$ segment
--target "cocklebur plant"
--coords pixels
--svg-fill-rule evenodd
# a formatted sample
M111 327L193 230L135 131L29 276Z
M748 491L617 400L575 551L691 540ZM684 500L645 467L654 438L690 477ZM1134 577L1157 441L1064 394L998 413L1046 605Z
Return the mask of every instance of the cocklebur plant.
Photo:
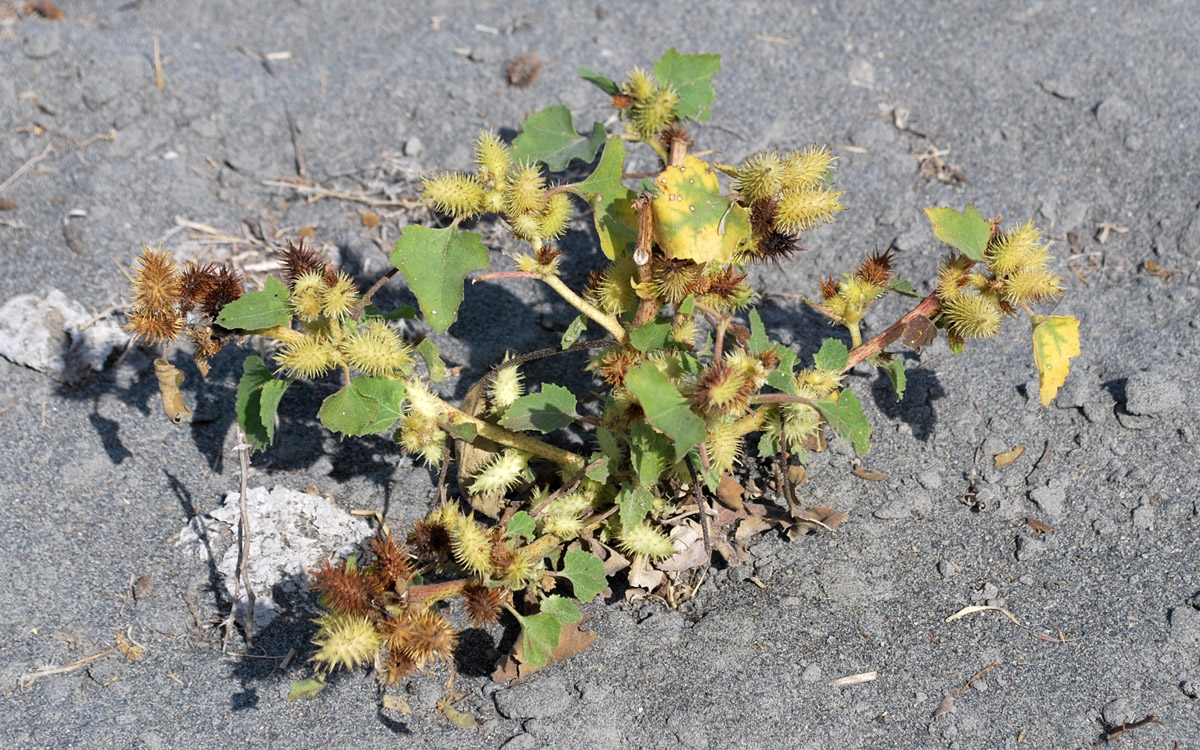
M302 243L282 251L283 278L245 295L228 269L176 268L165 252L146 249L134 287L130 329L163 350L159 378L168 415L182 419L181 373L166 362L166 347L186 331L201 367L227 339L254 334L278 342L270 360L247 356L236 402L238 423L255 449L274 442L277 405L294 380L333 377L342 382L316 415L327 428L345 437L390 432L399 450L443 471L454 461L461 502L450 498L411 528L403 546L384 530L358 555L312 573L322 609L312 659L319 671L370 666L389 684L438 661L453 665L457 621L483 628L508 613L521 632L500 676L527 674L588 645L579 607L607 589L612 576L626 575L630 591L677 603L688 596L693 571L710 563L714 551L734 565L747 554L739 541L755 530L775 528L792 536L834 526L845 517L826 507L806 507L795 491L795 463L824 446L827 429L864 454L871 432L858 398L844 386L847 372L864 362L886 371L900 399L905 387L904 361L884 350L899 341L918 351L943 333L953 351L999 332L1003 319L1023 311L1030 315L1043 404L1053 398L1078 350L1078 320L1033 314L1032 306L1063 293L1046 246L1032 223L1005 228L973 209L927 208L934 234L950 248L924 298L895 276L891 252L869 254L840 277L821 280L811 306L848 333L849 345L831 337L811 356L772 341L756 310L745 268L755 263L783 263L802 251L801 237L843 211L842 192L833 185L835 156L817 145L751 154L737 165L708 161L693 150L688 124L709 119L719 56L681 54L672 49L648 71L635 68L621 83L587 70L580 73L610 96L623 130L610 134L600 122L580 135L567 108L557 104L529 116L512 144L486 130L475 139L475 169L429 175L422 196L449 221L445 227L407 226L390 256L395 269L366 292ZM386 312L371 304L374 293L396 270L403 274L427 326L441 334L455 322L466 280L533 280L548 286L579 314L556 348L507 357L453 405L435 391L446 370L432 338L407 342L390 322L419 315L412 307ZM603 263L584 281L564 277L559 239L582 206L590 210ZM581 401L561 384L527 382L520 366L553 353L575 358L594 379L598 398ZM778 504L746 503L727 490L751 460L772 465ZM860 325L874 303L889 292L918 298L914 308L866 342ZM487 271L493 259L470 223L497 221L512 234L507 269ZM626 174L627 147L650 148L662 169L646 179ZM575 161L594 166L577 183L554 179Z

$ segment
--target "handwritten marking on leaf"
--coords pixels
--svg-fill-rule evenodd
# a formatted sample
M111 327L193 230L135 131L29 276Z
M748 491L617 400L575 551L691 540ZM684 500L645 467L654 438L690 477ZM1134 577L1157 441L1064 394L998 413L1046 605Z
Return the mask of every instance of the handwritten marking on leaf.
M1080 354L1079 321L1072 316L1048 316L1032 315L1033 333L1033 347L1035 362L1038 372L1041 402L1044 406L1050 404L1069 373L1070 359Z
M965 212L960 213L950 208L926 208L925 212L931 222L935 236L941 241L957 249L973 260L983 261L986 247L991 234L991 226L973 206L968 206Z

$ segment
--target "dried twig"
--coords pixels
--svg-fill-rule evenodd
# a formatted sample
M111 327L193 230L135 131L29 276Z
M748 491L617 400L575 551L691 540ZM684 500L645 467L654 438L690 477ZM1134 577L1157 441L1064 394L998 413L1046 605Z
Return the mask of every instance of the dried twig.
M48 144L41 153L29 159L24 163L11 175L2 183L0 183L0 194L9 187L35 164L45 158L52 151L52 145Z
M119 647L115 646L104 651L80 659L63 666L49 667L20 675L18 679L18 686L23 689L29 688L38 680L45 677L61 674L65 674L77 671L90 663L119 650Z
M237 444L233 449L238 452L240 473L238 540L238 557L235 575L233 598L230 612L223 624L224 630L224 645L227 647L236 619L237 604L240 598L240 587L244 584L246 589L247 611L244 625L245 639L248 646L253 645L253 634L255 603L256 599L249 576L248 565L250 550L250 523L247 498L248 490L249 458L250 446L242 429L239 425L236 430Z

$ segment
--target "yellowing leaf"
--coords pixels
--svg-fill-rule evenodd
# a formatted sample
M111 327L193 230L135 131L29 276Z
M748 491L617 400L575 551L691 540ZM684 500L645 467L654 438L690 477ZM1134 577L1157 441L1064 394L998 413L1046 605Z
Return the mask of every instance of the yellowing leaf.
M1069 374L1070 358L1080 355L1079 320L1072 316L1047 316L1031 315L1033 330L1033 351L1038 373L1040 394L1042 405L1049 405Z
M750 234L749 216L745 209L729 199L721 197L719 181L710 164L689 155L682 166L667 168L653 181L660 194L652 203L655 237L667 258L690 260L697 263L716 261L724 263L731 259L740 245Z

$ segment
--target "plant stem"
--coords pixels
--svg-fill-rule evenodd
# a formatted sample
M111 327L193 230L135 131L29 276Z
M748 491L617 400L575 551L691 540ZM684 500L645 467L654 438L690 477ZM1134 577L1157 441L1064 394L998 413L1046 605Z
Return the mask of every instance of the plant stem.
M845 324L850 334L851 338L852 349L861 346L862 342L862 337L860 325L859 321Z
M585 466L585 460L579 455L556 447L530 436L509 430L471 415L440 399L437 399L442 408L449 413L451 423L455 425L467 423L475 426L477 435L503 445L520 450L563 466L578 468Z
M548 275L540 278L582 314L597 323L612 335L617 342L623 346L628 342L628 334L617 318L600 310L578 295L564 283L560 277Z
M306 338L305 334L288 326L275 326L267 328L246 331L246 335L258 335L280 341L284 343L298 343Z
M903 334L908 324L918 317L934 318L940 311L940 300L935 293L929 295L911 310L882 332L863 344L857 346L850 352L848 362L841 372L847 372L860 363L879 353Z
M768 394L761 394L750 399L751 404L792 403L799 403L804 404L813 408L817 408L816 403L811 399L801 396L783 393L770 393Z
M440 601L462 594L470 579L457 579L449 581L409 586L405 591L410 609L416 604L422 604L428 606Z

